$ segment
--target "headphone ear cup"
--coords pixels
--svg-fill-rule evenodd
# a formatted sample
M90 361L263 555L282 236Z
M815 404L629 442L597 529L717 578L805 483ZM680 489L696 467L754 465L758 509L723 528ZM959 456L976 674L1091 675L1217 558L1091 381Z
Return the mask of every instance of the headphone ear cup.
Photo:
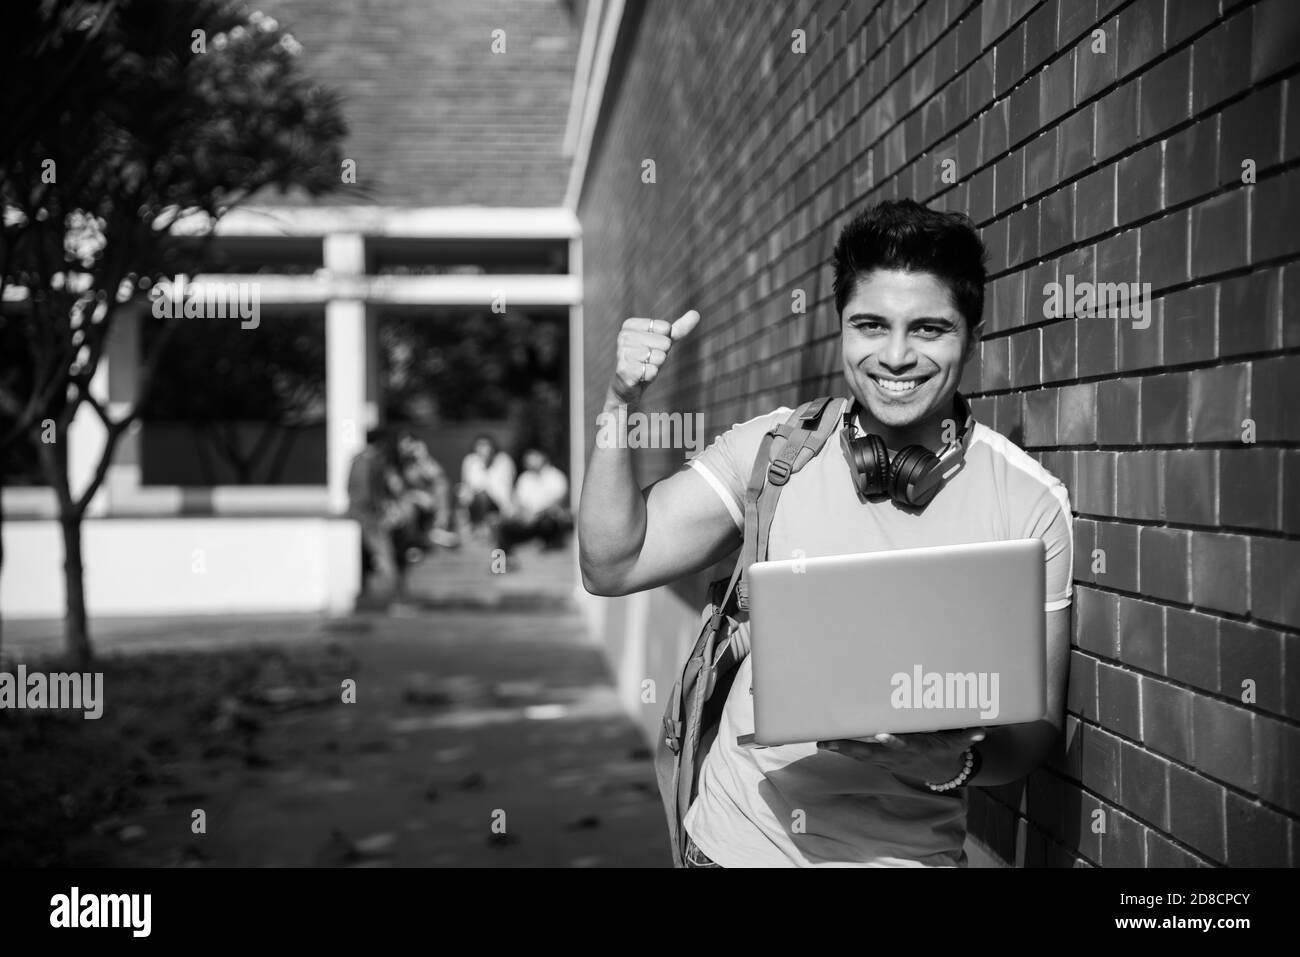
M914 507L923 503L915 502L909 497L908 488L919 483L926 472L937 466L939 459L933 452L921 445L911 445L897 453L891 466L889 480L889 495L897 503Z
M857 493L863 497L883 494L887 484L889 467L887 450L882 440L873 434L861 437L854 436L849 428L841 432L841 443L850 468L850 474Z

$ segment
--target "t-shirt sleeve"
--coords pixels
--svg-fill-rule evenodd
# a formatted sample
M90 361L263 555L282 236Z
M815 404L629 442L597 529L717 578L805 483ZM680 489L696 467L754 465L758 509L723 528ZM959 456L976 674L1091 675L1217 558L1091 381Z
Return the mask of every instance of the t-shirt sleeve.
M706 448L687 462L687 467L694 469L710 486L723 502L737 527L743 529L744 501L747 487L763 436L770 428L783 422L791 413L791 409L784 407L735 425L720 435Z
M1024 536L1040 538L1045 544L1046 581L1045 586L1045 609L1051 611L1068 607L1072 601L1073 559L1073 523L1068 492L1062 483L1054 479L1052 483L1044 488L1028 515L1028 527Z

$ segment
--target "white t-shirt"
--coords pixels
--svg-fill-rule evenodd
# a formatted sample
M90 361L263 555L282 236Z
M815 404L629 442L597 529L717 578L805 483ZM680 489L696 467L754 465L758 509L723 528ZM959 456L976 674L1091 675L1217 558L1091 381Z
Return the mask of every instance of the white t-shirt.
M832 752L818 751L814 743L755 749L737 746L736 737L754 732L750 659L744 658L724 706L719 733L701 768L699 792L683 823L704 854L723 866L965 866L966 789L939 794L904 783L887 770ZM797 548L806 557L1035 537L1045 540L1046 610L1066 608L1071 602L1072 560L1071 517L1067 492L1061 482L1002 435L978 423L967 433L964 464L920 513L904 510L887 498L860 502L836 432L784 488L772 523L768 559L789 559ZM744 493L765 431L787 419L792 410L783 408L732 427L689 463L719 495L739 527L743 527ZM742 616L741 635L748 648L748 620Z

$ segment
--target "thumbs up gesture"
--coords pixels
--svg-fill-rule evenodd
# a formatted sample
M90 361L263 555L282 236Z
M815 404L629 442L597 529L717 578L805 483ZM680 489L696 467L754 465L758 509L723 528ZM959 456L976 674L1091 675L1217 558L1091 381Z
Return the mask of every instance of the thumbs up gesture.
M675 321L634 317L625 320L617 337L617 364L611 388L620 400L627 403L636 402L659 373L675 343L687 336L700 321L700 313L690 309Z

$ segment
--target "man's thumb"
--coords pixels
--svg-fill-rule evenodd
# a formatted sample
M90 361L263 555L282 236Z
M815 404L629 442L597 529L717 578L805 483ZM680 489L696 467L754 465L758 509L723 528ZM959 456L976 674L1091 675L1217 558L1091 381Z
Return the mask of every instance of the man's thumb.
M672 340L677 341L688 335L696 326L700 320L700 314L695 310L689 310L672 324L670 334Z

